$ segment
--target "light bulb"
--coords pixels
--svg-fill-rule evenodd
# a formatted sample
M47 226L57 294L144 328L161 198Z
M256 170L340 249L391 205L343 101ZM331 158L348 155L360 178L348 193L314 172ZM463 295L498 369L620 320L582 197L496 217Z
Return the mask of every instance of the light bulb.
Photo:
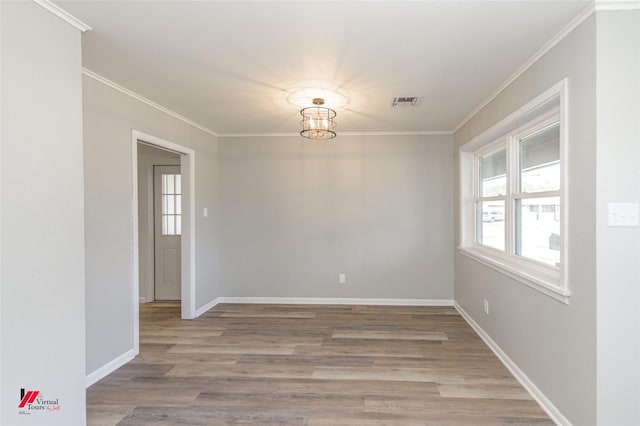
M315 129L315 123L313 119L314 118L310 118L310 127L311 129Z

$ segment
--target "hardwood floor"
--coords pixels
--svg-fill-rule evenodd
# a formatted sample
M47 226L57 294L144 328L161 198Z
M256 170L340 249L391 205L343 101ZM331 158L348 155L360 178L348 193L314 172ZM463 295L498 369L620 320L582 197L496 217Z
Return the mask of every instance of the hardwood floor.
M221 304L194 321L181 321L179 304L144 304L140 310L140 356L86 390L89 425L387 425L531 425L554 424L453 308L413 307Z

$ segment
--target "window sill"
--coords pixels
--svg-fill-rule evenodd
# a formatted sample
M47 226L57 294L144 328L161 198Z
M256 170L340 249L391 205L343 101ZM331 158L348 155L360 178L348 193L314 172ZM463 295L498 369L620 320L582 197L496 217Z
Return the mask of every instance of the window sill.
M518 262L505 257L503 258L493 255L489 252L485 254L483 249L472 247L459 247L458 249L461 254L470 258L488 267L532 288L553 299L565 304L569 304L569 299L571 294L569 290L559 287L559 278L553 277L540 273L532 268L526 268Z

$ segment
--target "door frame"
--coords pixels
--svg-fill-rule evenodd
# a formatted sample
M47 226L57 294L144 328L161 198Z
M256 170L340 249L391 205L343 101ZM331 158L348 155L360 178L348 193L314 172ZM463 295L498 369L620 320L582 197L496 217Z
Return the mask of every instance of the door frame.
M138 180L138 143L143 143L180 154L180 162L183 190L183 233L181 239L181 319L195 319L195 196L195 150L145 133L132 128L132 144L133 200L132 204L133 242L133 287L132 291L134 331L134 347L137 355L139 351L139 255Z

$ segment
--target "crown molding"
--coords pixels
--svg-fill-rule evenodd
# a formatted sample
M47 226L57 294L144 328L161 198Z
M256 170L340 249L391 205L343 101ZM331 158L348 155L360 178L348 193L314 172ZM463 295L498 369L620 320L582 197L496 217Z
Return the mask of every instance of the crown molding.
M640 1L636 0L596 0L595 5L595 11L609 11L632 10L640 10Z
M450 135L454 133L449 130L439 130L437 131L392 131L370 132L343 132L339 133L340 135L351 136L401 136L424 135Z
M218 134L217 136L221 138L240 138L247 137L245 138L256 137L296 137L301 135L297 132L274 132L270 133L238 133Z
M77 18L55 4L49 0L32 0L37 4L53 14L64 20L81 31L81 32L85 32L93 29L92 28Z
M218 138L219 135L210 129L183 116L161 105L156 103L145 97L110 80L84 67L81 70L84 75L104 84L118 91L152 107L202 131Z
M337 136L401 136L424 135L452 135L453 131L385 131L383 132L339 132ZM244 133L222 134L218 134L217 136L222 138L259 137L297 137L301 135L297 132L277 133Z
M512 83L532 66L543 56L547 53L584 21L596 10L596 4L592 3L575 17L559 32L540 49L533 55L497 88L483 101L474 109L457 125L453 128L452 133L456 133L461 128L473 117L492 101ZM615 2L618 3L628 3L626 2Z

